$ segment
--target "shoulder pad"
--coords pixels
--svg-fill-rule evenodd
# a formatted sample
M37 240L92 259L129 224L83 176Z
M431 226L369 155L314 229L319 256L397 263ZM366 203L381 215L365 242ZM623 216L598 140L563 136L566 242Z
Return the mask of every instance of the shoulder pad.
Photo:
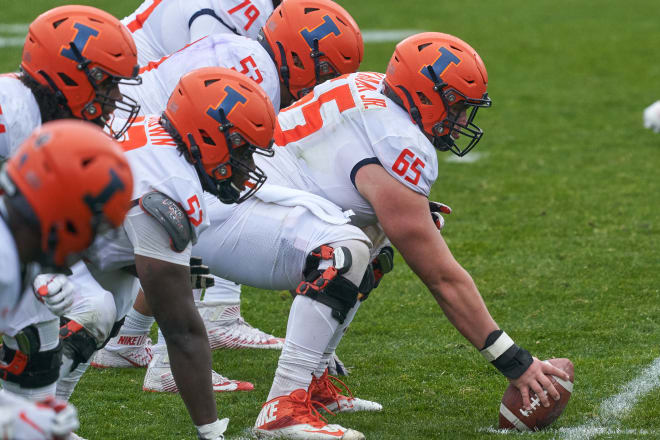
M157 191L153 191L146 194L141 197L139 203L141 208L156 219L165 229L170 237L170 242L172 249L178 252L184 251L193 238L193 232L188 217L185 212L178 203L166 195Z

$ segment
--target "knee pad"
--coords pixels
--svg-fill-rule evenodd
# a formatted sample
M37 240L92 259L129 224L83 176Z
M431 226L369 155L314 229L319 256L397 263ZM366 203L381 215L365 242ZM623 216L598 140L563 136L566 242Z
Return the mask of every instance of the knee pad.
M99 289L77 298L75 302L72 310L64 315L67 321L59 325L63 325L70 321L76 322L80 325L93 337L99 345L108 339L116 319L116 310L114 298L110 292Z
M62 346L59 342L56 347L50 350L40 351L41 346L47 341L42 341L38 325L30 325L13 337L5 336L6 340L0 351L0 379L16 384L23 388L41 388L52 384L58 379L60 366L62 362ZM14 342L16 347L11 349L8 345L9 341Z
M297 295L304 295L314 300L326 305L332 309L332 315L339 323L343 323L350 309L356 304L358 296L358 287L342 275L349 271L352 265L351 251L345 247L334 248L324 245L313 250L307 258L306 267L304 273L305 279L298 286L295 291ZM331 264L324 269L319 269L324 261Z
M75 321L65 318L61 318L60 337L63 355L72 361L70 370L74 370L80 363L86 363L97 349L97 343L95 338L81 325Z

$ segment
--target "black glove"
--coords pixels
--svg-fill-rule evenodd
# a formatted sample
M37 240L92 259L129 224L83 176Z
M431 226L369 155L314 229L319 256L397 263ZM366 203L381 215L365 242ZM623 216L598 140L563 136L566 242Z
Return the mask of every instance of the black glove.
M189 265L190 264L191 283L193 289L201 289L208 288L214 286L214 280L213 275L210 274L210 270L208 266L202 264L202 257L197 257L191 256Z
M451 214L452 210L449 206L439 202L429 201L429 205L431 216L438 230L440 231L444 228L445 220L441 214Z

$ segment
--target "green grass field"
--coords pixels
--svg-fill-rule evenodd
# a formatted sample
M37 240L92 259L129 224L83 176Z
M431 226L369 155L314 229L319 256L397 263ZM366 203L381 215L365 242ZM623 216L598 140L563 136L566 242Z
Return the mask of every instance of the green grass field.
M660 380L657 365L650 376L642 376L645 391L611 412L600 406L660 356L660 136L642 127L642 109L660 98L659 7L657 0L636 0L631 3L591 0L430 1L342 0L362 29L413 29L449 32L467 41L480 53L488 69L493 108L479 112L478 123L487 133L477 149L466 157L479 156L474 163L447 161L448 153L439 157L439 176L431 196L454 208L443 233L458 260L471 273L498 324L538 358L567 357L575 363L575 392L564 414L552 428L542 433L512 435L522 439L660 439ZM347 382L356 395L383 403L383 413L340 415L330 420L363 432L370 439L498 439L506 434L496 431L499 401L508 382L449 324L425 287L398 257L394 271L363 306L337 353L353 371ZM91 370L84 376L72 399L80 413L80 435L90 439L193 439L194 429L179 397L141 392L143 370ZM254 382L254 392L216 395L220 417L231 417L227 439L252 438L249 432L270 387L279 352L249 351L214 351L214 368L228 377ZM283 336L290 300L288 293L243 289L243 314L250 324ZM33 0L24 3L3 1L1 23L28 23L41 11L64 2ZM394 47L393 43L367 44L362 70L384 70ZM137 7L139 0L85 1L123 18ZM0 70L16 70L20 60L20 48L0 48Z

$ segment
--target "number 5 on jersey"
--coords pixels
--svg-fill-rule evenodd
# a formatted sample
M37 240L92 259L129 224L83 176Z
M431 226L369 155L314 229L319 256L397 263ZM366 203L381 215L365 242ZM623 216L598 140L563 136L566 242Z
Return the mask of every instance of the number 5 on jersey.
M417 157L413 152L406 148L401 153L393 164L392 169L399 176L405 176L405 180L415 185L417 185L420 179L421 173L421 169L425 168L425 163Z
M185 211L192 224L195 226L199 226L202 222L203 218L203 214L199 200L196 194L187 200L188 205L188 209Z

